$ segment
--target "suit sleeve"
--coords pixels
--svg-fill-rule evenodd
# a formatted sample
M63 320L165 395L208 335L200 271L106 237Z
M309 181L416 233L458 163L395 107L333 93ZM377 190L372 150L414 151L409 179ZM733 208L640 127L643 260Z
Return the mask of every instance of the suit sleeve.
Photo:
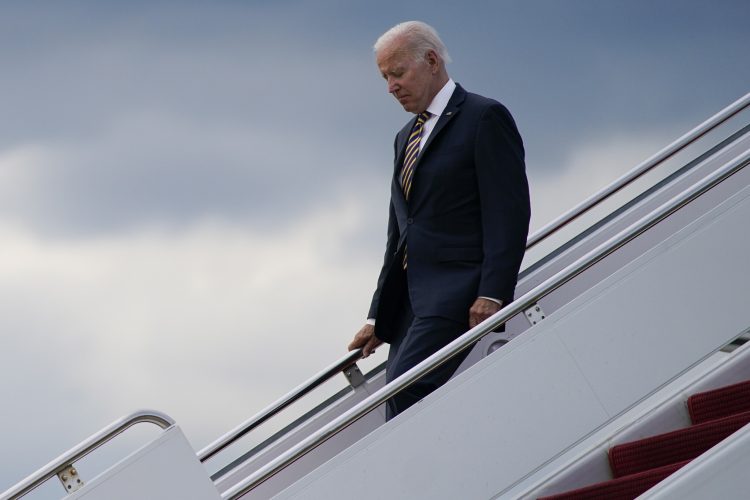
M380 272L376 288L367 317L376 319L380 297L387 273L394 260L398 245L399 237L399 232L392 201L389 206L389 211L386 248L383 265Z
M498 102L486 108L479 122L475 144L475 164L480 200L483 237L483 258L481 278L478 295L500 299L506 304L512 301L517 277L525 249L530 217L530 205L528 184L525 169L523 144L513 119L508 110Z
M374 292L367 318L371 318L376 319L381 295L384 283L389 269L393 262L398 246L399 238L400 234L392 200L389 202L389 212L387 230L387 238L386 247L383 264L380 271L375 292ZM394 150L394 159L397 155L398 134L394 140L393 148Z

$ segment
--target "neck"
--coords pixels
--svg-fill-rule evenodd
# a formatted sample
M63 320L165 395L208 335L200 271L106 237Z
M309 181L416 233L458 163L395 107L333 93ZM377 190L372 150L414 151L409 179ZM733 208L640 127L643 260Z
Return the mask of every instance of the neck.
M435 97L445 85L448 82L449 78L446 72L442 71L435 79L431 90L428 105Z
M438 76L437 80L438 82L438 91L448 82L449 78L448 74L444 69Z

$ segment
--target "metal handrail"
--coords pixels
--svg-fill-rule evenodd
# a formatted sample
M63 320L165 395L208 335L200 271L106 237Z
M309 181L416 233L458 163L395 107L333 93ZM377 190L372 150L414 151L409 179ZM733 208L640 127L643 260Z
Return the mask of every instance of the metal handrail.
M675 198L652 213L640 229L636 227L644 221L634 224L528 292L480 325L472 329L315 433L227 491L223 497L243 494L358 419L425 374L439 366L538 300L632 239L643 231L742 167L748 161L748 152L729 163L737 167L717 170L718 174L730 170L723 178L712 174L683 194L689 193L687 201L679 202L673 209L664 209L680 197ZM601 190L537 231L528 238L526 246L527 250L624 188L750 105L750 92L679 138ZM0 500L20 498L56 474L62 467L81 459L131 426L144 422L152 423L165 429L175 424L174 420L165 414L154 410L141 410L121 418L80 444L49 463L0 495ZM201 462L206 461L322 384L360 359L362 355L361 349L355 349L278 400L201 450L197 455ZM664 213L652 221L653 215L663 209ZM707 185L695 194L696 186ZM611 243L621 237L621 243Z
M54 476L63 468L79 460L132 426L139 423L151 423L165 429L175 425L175 421L167 415L161 412L153 410L139 410L115 421L75 447L61 455L0 495L0 500L10 500L22 497Z
M330 365L273 403L213 442L198 452L197 456L202 463L215 455L295 402L339 373L356 363L362 356L362 349L356 349Z
M341 415L271 461L222 494L223 499L237 499L307 453L314 449L377 407L415 381L471 346L511 318L586 270L716 185L750 163L750 149L659 207L648 215L598 246L562 270L529 291L506 307L432 355Z
M612 195L618 192L660 164L685 148L750 105L750 92L744 96L717 113L677 139L673 142L620 177L609 185L535 232L527 241L527 250L580 216Z
M595 206L621 190L675 154L694 142L750 105L750 92L717 113L658 152L609 185L534 233L528 238L526 246L527 250L579 217ZM201 463L209 459L310 392L361 358L361 350L357 349L348 354L258 413L207 446L198 453Z

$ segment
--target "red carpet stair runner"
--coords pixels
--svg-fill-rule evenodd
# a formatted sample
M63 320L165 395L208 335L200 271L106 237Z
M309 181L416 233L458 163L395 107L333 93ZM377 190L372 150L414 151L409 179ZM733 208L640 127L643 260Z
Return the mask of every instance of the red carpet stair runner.
M609 450L609 460L614 479L556 495L543 497L538 500L589 500L598 499L615 500L634 499L698 456L750 422L750 380L718 389L693 395L687 400L692 425L686 428L615 446Z

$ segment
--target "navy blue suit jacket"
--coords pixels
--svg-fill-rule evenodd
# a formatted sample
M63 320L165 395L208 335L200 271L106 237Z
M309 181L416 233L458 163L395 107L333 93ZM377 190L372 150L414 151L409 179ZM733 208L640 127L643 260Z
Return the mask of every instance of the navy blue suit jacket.
M417 159L409 201L405 198L397 176L402 168L407 139L417 117L411 119L397 135L385 257L368 316L377 319L376 335L384 341L391 341L394 334L391 326L407 291L415 317L439 316L468 324L468 311L477 297L484 296L502 300L506 304L512 300L518 273L525 249L530 213L529 191L525 172L523 144L513 119L508 110L498 102L466 91L458 85ZM403 291L402 257L407 245L407 289Z

